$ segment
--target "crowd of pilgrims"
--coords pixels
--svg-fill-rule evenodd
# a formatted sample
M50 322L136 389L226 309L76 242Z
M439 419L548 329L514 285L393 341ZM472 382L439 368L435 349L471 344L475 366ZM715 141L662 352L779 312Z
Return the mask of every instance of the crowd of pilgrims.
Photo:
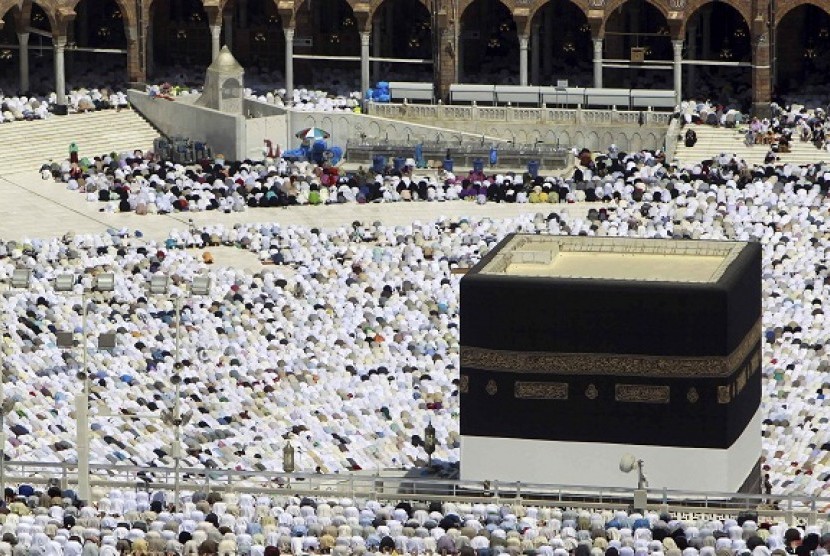
M97 373L92 394L117 410L138 412L170 407L174 321L171 301L150 296L141 289L152 273L174 270L185 280L202 271L214 276L214 294L208 299L190 298L183 313L184 396L198 415L185 430L188 446L186 465L222 465L248 469L281 469L284 440L292 437L301 450L300 467L325 473L389 467L410 467L424 461L422 430L431 421L438 433L437 461L456 462L458 451L458 267L469 267L509 232L761 241L764 248L764 330L763 463L772 492L823 495L830 477L830 411L824 400L830 391L824 347L827 341L824 311L830 280L825 260L828 249L830 164L749 167L726 154L702 163L679 167L666 162L659 152L624 153L615 148L597 157L584 153L573 177L530 179L508 175L430 178L439 192L472 190L466 198L478 200L521 184L524 201L549 189L547 203L528 206L527 215L508 219L444 219L436 202L436 220L399 226L360 222L331 229L272 224L218 225L173 232L165 243L147 241L124 231L102 236L69 236L1 246L0 273L7 277L18 264L36 269L34 290L0 299L4 313L10 316L3 361L7 375L17 377L5 391L28 403L8 418L12 459L52 460L56 449L72 454L74 371L55 344L54 332L80 326L80 309L52 292L48 281L59 272L118 271L116 296L98 299L89 320L93 333L116 327L124 340L115 351L91 354ZM93 418L92 454L95 461L169 466L169 432L151 422L135 421L126 428ZM127 162L135 153L100 160L88 180L129 184L128 205L144 192L153 204L174 187L201 187L203 182L185 175L188 169L163 164L162 175L144 158ZM182 247L238 246L276 264L257 274L209 265ZM215 188L233 191L228 198L283 179L281 169L254 163L234 166L239 172L204 185L199 195L213 194ZM405 177L383 176L368 180L393 197ZM307 171L287 166L288 175L311 182L324 179L310 166ZM205 197L187 203L210 205ZM81 189L80 178L67 178ZM98 191L85 192L97 201Z
M175 507L163 492L95 489L92 502L78 501L72 492L53 487L40 492L29 485L6 489L8 504L0 509L1 532L0 553L9 556L181 556L299 556L325 554L340 556L360 555L559 556L826 556L830 547L830 523L804 526L759 516L754 510L716 518L699 516L678 517L667 513L569 509L516 503L477 502L394 502L333 497L322 494L316 497L275 496L197 491L185 494Z

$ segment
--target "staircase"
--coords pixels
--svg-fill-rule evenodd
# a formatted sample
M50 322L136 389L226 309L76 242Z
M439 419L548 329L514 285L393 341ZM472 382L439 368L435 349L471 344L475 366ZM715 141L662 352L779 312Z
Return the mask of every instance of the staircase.
M59 162L69 158L69 144L75 142L79 148L79 157L94 157L105 153L131 151L136 149L147 150L152 148L154 139L160 136L159 132L133 110L123 109L119 112L111 110L51 117L44 120L28 121L18 121L0 124L0 144L4 153L0 162L0 174L37 171L42 164L51 160Z
M720 128L704 125L690 127L696 132L698 140L694 147L687 148L681 139L678 142L674 157L682 164L694 163L716 157L723 153L734 155L750 164L762 164L769 147L764 145L745 146L744 141L744 128L736 129ZM811 164L821 161L830 161L830 153L816 149L811 142L801 142L796 138L790 143L791 153L779 153L777 164L793 163L798 165ZM679 132L682 136L687 128L682 128Z

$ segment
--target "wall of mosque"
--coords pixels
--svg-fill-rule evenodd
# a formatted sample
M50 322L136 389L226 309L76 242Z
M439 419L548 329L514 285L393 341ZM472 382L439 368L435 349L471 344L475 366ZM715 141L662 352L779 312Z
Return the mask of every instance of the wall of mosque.
M271 141L274 147L286 149L295 147L294 142L289 140L286 114L245 119L245 136L246 144L245 149L246 157L253 159L260 159L267 150L265 140Z
M405 142L410 145L421 141L464 142L482 141L482 133L466 131L447 126L430 125L423 123L414 123L367 115L348 112L339 113L327 112L307 112L288 110L289 145L296 141L293 137L298 131L310 127L318 127L330 133L332 144L343 146L349 141L374 140L389 142ZM501 135L492 135L486 132L484 139L489 142L503 142L507 140Z
M214 151L239 160L262 156L265 139L285 148L294 148L299 143L295 136L299 131L311 127L318 127L330 133L332 144L344 147L349 140L405 141L410 144L419 141L473 142L483 139L480 134L353 113L305 112L286 110L246 99L243 111L247 115L260 117L237 116L194 105L195 98L181 97L174 101L154 99L142 91L132 90L127 94L134 108L167 136L177 135L209 143ZM490 142L504 142L503 137L487 135L483 138Z
M664 149L671 115L667 113L651 112L545 108L531 108L431 105L371 104L369 109L388 118L439 126L476 135L496 136L518 145L541 142L548 146L574 147L601 150L614 143L622 150L631 151Z
M130 90L127 95L133 107L165 135L170 136L183 136L195 141L203 141L208 143L215 154L222 154L228 158L241 160L247 157L247 136L245 132L245 116L228 114L193 104L196 98L180 97L174 101L153 98L142 91Z
M225 0L203 0L188 14L181 0L107 0L106 26L89 0L0 0L0 16L12 30L9 39L31 27L53 35L56 45L63 43L123 48L127 50L126 67L130 82L142 82L152 76L154 66L177 62L199 66L208 62L212 44L227 43L242 56L243 64L258 63L273 69L283 65L287 37L292 35L295 54L360 56L363 37L370 43L372 55L432 59L435 46L439 71L433 73L424 64L423 75L432 75L443 98L452 83L469 81L477 59L490 59L490 42L511 52L506 63L517 79L537 83L557 73L551 68L564 61L566 65L591 64L592 55L628 59L633 35L656 43L645 50L649 60L670 63L674 46L683 59L731 60L739 49L744 53L733 61L749 64L744 78L751 90L753 106L761 109L771 98L773 83L781 89L779 71L786 79L794 66L802 73L810 70L813 58L821 58L830 27L811 15L805 23L805 5L830 14L830 0L673 0L421 0L413 5L409 0L333 0L325 4L299 0L268 0L263 4ZM708 40L712 29L722 27L711 8L715 5L730 12L727 37L742 43L740 49L728 41L713 47ZM315 62L295 59L297 82L313 80ZM485 24L495 14L506 19L492 37ZM336 63L358 77L360 70L353 60ZM568 12L567 29L558 29L558 14ZM694 83L695 67L687 67L682 80ZM616 80L623 70L606 69L606 81ZM372 79L383 79L378 63L373 62ZM394 17L404 3L409 17ZM788 21L803 32L785 32ZM409 23L411 28L389 27ZM599 70L593 82L603 79Z

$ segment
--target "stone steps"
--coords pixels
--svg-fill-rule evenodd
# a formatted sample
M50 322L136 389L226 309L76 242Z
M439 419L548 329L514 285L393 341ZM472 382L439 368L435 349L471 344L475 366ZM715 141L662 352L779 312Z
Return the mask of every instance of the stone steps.
M694 147L688 148L680 140L675 153L675 157L681 164L689 164L716 157L723 153L736 155L750 164L763 164L768 149L767 145L760 145L746 146L744 142L744 134L742 130L704 126L692 126L697 135L698 140ZM778 163L811 164L825 160L830 160L830 153L815 148L812 143L796 140L791 143L791 153L778 153ZM685 127L679 134L685 133Z
M161 134L136 112L125 109L118 112L111 110L70 115L62 117L54 116L45 120L21 121L0 124L0 143L6 156L0 167L0 173L5 174L35 170L48 161L62 161L69 157L69 144L74 142L79 146L79 157L92 157L111 152L120 152L137 149L146 150L152 148L154 139Z

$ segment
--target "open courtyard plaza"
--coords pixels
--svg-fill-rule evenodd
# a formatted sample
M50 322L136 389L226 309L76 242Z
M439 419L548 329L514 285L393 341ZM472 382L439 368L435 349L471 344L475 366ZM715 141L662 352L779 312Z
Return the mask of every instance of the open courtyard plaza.
M772 496L815 496L822 516L830 467L825 349L828 229L828 171L825 165L746 167L728 157L679 167L664 163L648 152L625 154L611 151L569 175L532 179L495 175L459 181L425 178L448 201L405 201L395 177L382 177L371 202L344 201L327 204L136 214L143 195L155 192L157 207L166 206L160 196L186 178L169 175L170 182L139 181L127 199L79 192L75 178L38 172L43 161L32 161L32 170L0 174L0 279L4 280L3 392L15 405L4 407L7 458L17 461L76 461L77 395L89 390L88 452L93 465L230 469L266 473L402 473L427 465L426 430L435 430L434 462L439 473L449 475L459 458L459 278L509 232L656 238L759 241L763 248L763 470ZM531 507L456 503L391 505L370 500L208 494L185 478L178 494L93 487L87 507L73 509L77 491L7 483L10 514L2 526L10 553L36 545L53 554L78 554L80 549L133 554L158 551L236 554L393 551L406 554L484 550L500 553L642 555L785 554L802 540L799 550L819 555L827 525L796 528L754 516L719 520L601 511L580 513ZM676 274L684 270L662 259L655 268L619 269L618 277ZM566 255L542 272L593 272L591 262ZM689 280L707 280L714 266L689 269ZM15 282L15 269L32 269L28 284ZM234 206L239 191L232 188L217 196ZM268 171L239 179L278 180ZM169 424L169 415L186 416L179 427ZM247 198L268 195L253 184ZM196 209L208 198L190 199ZM181 439L180 457L171 449Z
M80 350L60 350L57 333L117 334L113 349L87 349L90 384L90 456L93 463L171 466L172 430L153 418L122 420L118 414L152 414L176 407L195 415L183 429L182 466L282 470L284 444L292 441L298 449L297 469L322 473L413 468L425 463L424 430L430 422L436 429L435 460L449 464L458 461L458 281L462 273L510 232L760 241L764 248L764 450L762 464L773 492L822 496L830 470L824 324L828 216L823 166L738 169L729 161L709 167L705 177L699 164L681 168L661 164L651 153L612 154L597 161L609 168L602 178L581 167L582 180L560 177L543 179L573 203L491 202L495 189L510 187L512 200L530 201L537 185L512 186L504 176L444 188L479 188L469 201L348 203L328 205L249 208L241 212L209 210L140 215L100 209L118 201L100 202L34 171L2 175L0 233L4 239L0 277L8 280L19 266L34 270L28 291L12 290L2 300L8 324L4 345L5 394L25 404L8 415L10 459L36 461L74 460L76 373L83 363ZM113 293L95 292L93 276L111 272L116 276ZM173 278L168 295L154 295L150 288L153 275ZM57 278L68 272L80 277L73 292L56 292ZM209 295L192 294L198 276L211 277ZM84 329L81 293L85 288L91 301ZM173 375L183 378L178 399L169 385ZM181 327L177 322L176 303L181 303Z

